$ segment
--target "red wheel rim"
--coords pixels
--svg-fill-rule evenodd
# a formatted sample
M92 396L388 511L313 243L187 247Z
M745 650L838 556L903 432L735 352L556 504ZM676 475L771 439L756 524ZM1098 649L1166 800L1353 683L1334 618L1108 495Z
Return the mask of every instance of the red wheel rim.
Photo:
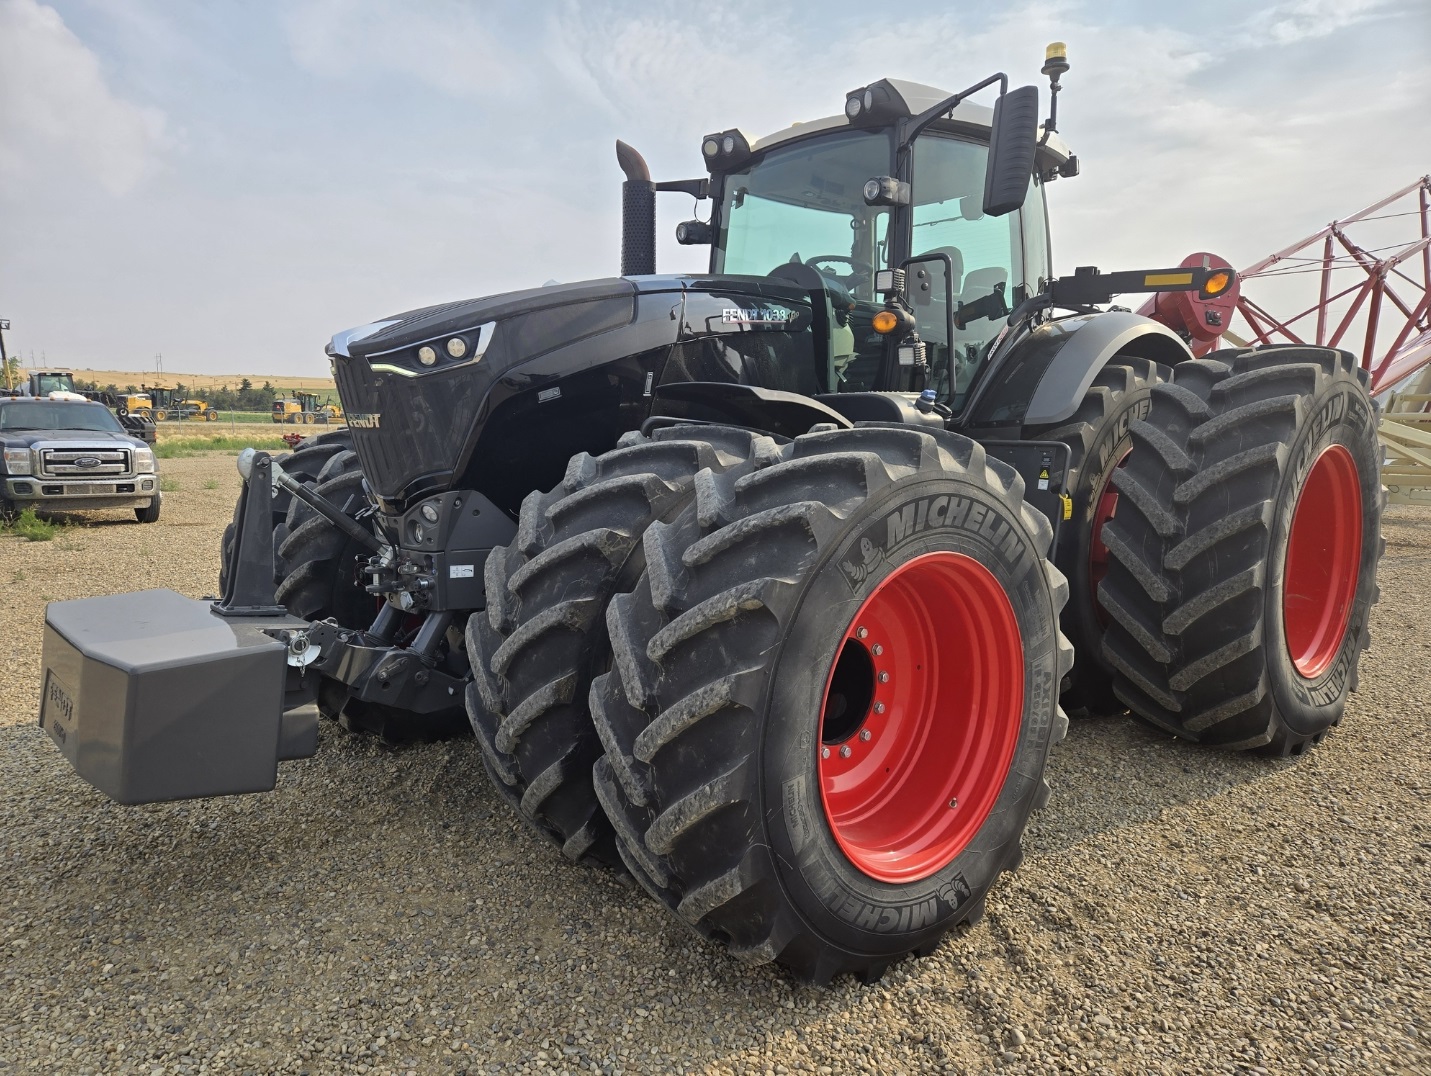
M1295 668L1304 679L1316 678L1330 666L1342 645L1358 582L1362 543L1362 512L1360 480L1354 459L1344 446L1335 443L1324 449L1315 461L1299 495L1290 526L1283 583L1282 609L1286 644Z
M908 882L931 876L954 859L982 827L1004 786L1021 725L1024 689L1024 656L1018 624L1007 594L990 571L973 558L952 552L933 552L901 565L865 600L847 628L828 678L823 704L818 764L823 808L835 840L849 860L866 875L886 882Z
M1110 619L1098 600L1098 586L1108 571L1109 552L1102 538L1103 527L1116 515L1119 493L1113 482L1113 476L1119 468L1125 466L1131 454L1131 448L1126 450L1120 460L1107 475L1098 493L1092 520L1088 557L1088 577L1091 601L1100 626L1107 628Z

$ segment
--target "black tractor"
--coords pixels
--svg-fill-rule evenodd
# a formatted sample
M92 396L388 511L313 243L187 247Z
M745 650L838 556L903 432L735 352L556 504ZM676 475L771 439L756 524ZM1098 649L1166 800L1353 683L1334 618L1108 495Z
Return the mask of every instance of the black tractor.
M1314 347L1259 348L1194 358L1187 318L1215 325L1236 298L1236 274L1211 257L1167 270L1053 276L1044 189L1079 170L1050 117L1039 125L1038 92L995 75L956 95L890 78L850 92L841 114L754 140L734 128L702 139L706 177L658 184L626 145L622 276L427 307L337 334L328 349L349 428L306 439L291 456L243 455L246 488L224 542L222 598L211 607L162 590L50 606L42 721L81 774L124 803L269 789L278 760L313 753L319 714L398 742L471 725L496 790L570 859L625 871L692 928L750 962L777 960L808 982L850 972L868 979L978 915L998 874L1017 867L1029 813L1046 801L1045 762L1071 711L1133 713L1187 739L1286 756L1321 738L1342 716L1374 599L1381 503L1372 406L1352 355ZM661 190L709 198L709 218L680 225L678 240L712 248L708 275L654 275L654 203ZM1108 307L1115 294L1181 292L1182 325ZM133 657L145 631L183 649L146 665ZM161 680L202 676L207 706ZM1056 46L1044 66L1055 94L1067 60ZM968 99L998 85L992 110Z

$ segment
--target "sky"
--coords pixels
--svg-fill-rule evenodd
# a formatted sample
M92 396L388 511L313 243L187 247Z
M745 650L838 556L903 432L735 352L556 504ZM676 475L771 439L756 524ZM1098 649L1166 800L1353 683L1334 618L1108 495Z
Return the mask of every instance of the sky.
M845 91L888 76L959 89L998 69L1047 91L1039 70L1047 41L1067 41L1071 65L1060 99L1060 132L1081 159L1083 175L1049 186L1056 271L1156 267L1211 249L1241 267L1431 172L1425 113L1431 94L1431 5L1424 0L1285 0L1275 3L1000 2L772 3L480 3L455 0L310 0L188 3L181 0L0 0L0 315L13 323L4 341L26 364L152 371L158 354L169 372L323 375L323 345L334 332L414 307L543 284L613 275L618 271L620 183L613 147L619 137L644 153L657 180L701 176L700 136L735 126L757 135L841 110ZM687 195L661 195L659 270L702 271L708 250L674 245L674 224L695 214Z

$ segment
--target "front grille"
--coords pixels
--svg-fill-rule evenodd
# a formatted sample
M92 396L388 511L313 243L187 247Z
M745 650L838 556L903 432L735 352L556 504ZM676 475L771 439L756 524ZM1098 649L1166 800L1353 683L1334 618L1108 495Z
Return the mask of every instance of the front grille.
M130 450L126 449L74 447L42 448L40 461L41 475L48 477L97 477L131 474ZM84 466L78 461L85 461Z

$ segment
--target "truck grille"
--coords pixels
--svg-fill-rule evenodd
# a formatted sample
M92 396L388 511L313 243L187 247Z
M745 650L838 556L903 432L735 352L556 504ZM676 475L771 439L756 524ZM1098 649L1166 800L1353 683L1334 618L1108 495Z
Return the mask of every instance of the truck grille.
M96 477L126 475L131 472L130 451L126 449L77 447L73 448L42 448L40 455L41 475L45 477Z

